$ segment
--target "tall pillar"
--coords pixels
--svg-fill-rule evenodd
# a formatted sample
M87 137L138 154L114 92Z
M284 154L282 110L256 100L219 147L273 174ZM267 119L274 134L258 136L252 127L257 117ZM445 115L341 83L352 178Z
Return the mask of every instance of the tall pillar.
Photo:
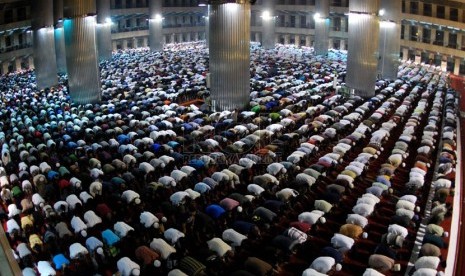
M111 34L111 25L110 0L96 0L97 8L97 25L96 29L97 33L98 57L99 61L107 60L111 59L112 55Z
M211 12L210 4L209 6L208 4L207 12L207 16L205 18L205 24L206 26L205 31L205 35L206 45L208 48L209 44L209 25L210 27L209 20Z
M250 88L250 75L249 71L250 55L250 27L251 7L249 1L242 0L237 3L231 3L221 4L217 3L209 5L210 11L209 25L210 39L209 43L210 61L211 97L214 104L214 108L218 110L232 110L235 108L244 109L249 102Z
M144 37L143 39L143 43L142 47L145 47L143 48L148 47L148 37Z
M54 9L54 18L55 28L54 32L55 42L55 52L57 68L57 72L63 74L67 72L66 60L65 41L63 22L63 0L54 0L53 11Z
M299 47L300 45L300 36L299 35L295 35L295 40L294 38L295 42L294 40L295 46Z
M290 35L289 34L285 34L284 37L284 45L288 45L290 42Z
M356 95L363 97L370 97L375 95L375 84L377 75L378 53L379 40L375 39L379 37L379 26L377 14L379 7L379 0L353 0L349 2L349 36L348 46L349 50L347 60L347 73L346 82L348 87L354 91Z
M444 29L443 36L444 36L443 40L443 44L446 48L449 44L449 31L445 30Z
M381 8L384 12L381 18L380 25L380 33L379 46L380 59L378 65L378 71L383 78L390 79L396 79L397 77L399 62L400 38L401 21L400 16L402 2L399 0L381 0Z
M91 15L96 13L95 1L91 0L64 0L64 16L66 19L64 22L64 27L66 51L66 58L69 80L69 85L70 95L73 102L80 104L96 103L100 101L101 97L99 73L97 58L96 31L96 17Z
M306 45L307 47L311 47L311 37L312 36L308 35L306 37Z
M9 67L10 63L9 61L6 61L2 62L2 74L5 75L9 73Z
M163 42L162 23L163 19L162 12L162 0L150 0L149 3L149 40L150 50L155 52L158 51L163 51L163 46L164 48Z
M345 39L341 39L340 42L340 44L339 49L342 50L346 50L346 43Z
M461 59L462 58L456 57L454 61L455 62L454 67L454 71L452 72L456 75L459 75L460 69Z
M33 32L33 47L34 59L37 87L39 89L44 89L55 85L58 83L57 72L57 65L55 55L55 47L53 21L53 0L44 0L42 1L32 1L31 6L33 14L31 25Z
M403 61L407 61L409 58L409 49L407 48L403 48L402 51L402 59Z
M329 2L331 1L325 0L316 0L315 5L315 13L314 17L315 21L315 45L314 47L316 55L323 55L327 54L328 50L329 40L329 27L330 23L329 14Z
M112 41L112 49L115 53L118 49L117 46L117 42L116 41Z
M31 55L29 56L28 57L28 65L30 70L34 69L35 68L34 63L34 59L32 55Z
M21 71L22 69L22 57L16 57L15 60L15 64L14 62L15 67L15 71Z
M275 46L275 42L276 28L275 26L276 22L275 10L276 0L268 0L263 2L263 10L261 18L263 31L262 36L262 47L265 49L273 49Z
M419 64L423 61L421 61L421 56L422 52L420 50L416 50L418 51L415 51L415 63Z

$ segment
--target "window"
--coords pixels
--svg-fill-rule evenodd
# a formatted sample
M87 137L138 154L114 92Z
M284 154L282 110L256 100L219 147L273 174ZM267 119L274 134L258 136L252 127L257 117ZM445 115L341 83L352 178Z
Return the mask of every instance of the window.
M401 6L402 12L403 13L407 12L406 11L406 5L405 0L403 0L402 3L402 8Z
M410 36L409 40L412 41L417 41L418 33L418 27L416 26L410 26Z
M115 0L115 9L121 9L122 7L122 0Z
M251 16L251 26L256 26L257 24L257 13L253 12L254 15Z
M290 27L291 27L295 28L296 26L296 16L290 16Z
M128 19L126 21L126 27L131 27L131 21L132 20Z
M145 7L145 1L141 0L137 0L136 3L136 7L141 8L141 7ZM142 45L141 43L140 45Z
M306 26L306 16L300 16L300 28L305 28Z
M285 16L283 15L279 15L278 18L278 22L277 26L282 27L286 26L285 25Z
M450 20L454 21L458 21L458 9L454 8L450 8Z
M443 46L444 38L444 32L441 30L436 30L435 39L434 43L432 44L436 45Z
M334 29L332 30L337 31L341 31L341 18L339 17L334 17L332 21L333 21L334 27L333 27Z
M24 7L20 8L17 11L18 18L16 19L19 21L25 20L27 19L26 8Z
M431 43L431 30L426 28L423 28L422 38L422 42L425 43L429 43L427 44Z
M419 9L418 5L419 6L418 2L411 2L410 5L410 13L413 14L418 14L419 10Z
M423 9L423 15L426 16L432 16L432 5L428 3L424 3L423 6L424 4Z
M405 27L405 25L401 25L401 39L404 39Z
M331 6L342 7L342 1L340 0L332 0L331 2Z
M9 10L5 10L4 15L4 24L13 22L13 10L11 9Z
M449 41L447 47L455 49L457 48L457 34L455 33L449 33Z
M10 47L12 45L12 41L11 36L6 36L5 39L5 45L6 47Z
M313 17L311 17L307 27L311 29L315 29L315 21Z
M437 7L437 18L440 18L445 19L445 6L439 5Z

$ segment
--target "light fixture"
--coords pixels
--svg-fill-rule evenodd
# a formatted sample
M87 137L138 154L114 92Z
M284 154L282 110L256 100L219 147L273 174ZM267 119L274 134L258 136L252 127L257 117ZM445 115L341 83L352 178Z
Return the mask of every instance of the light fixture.
M264 10L266 11L263 11L261 16L263 20L267 20L266 21L273 19L273 15L272 17L271 14L268 10Z
M164 19L163 18L160 14L156 14L154 18L154 19L156 22L160 22Z
M108 24L112 24L112 19L110 17L106 17L108 18L105 18L105 23Z
M384 9L380 9L378 13L380 17L381 16L384 16L385 14L385 10Z
M318 13L315 13L313 17L315 19L313 20L317 20L321 19L321 14L317 12Z

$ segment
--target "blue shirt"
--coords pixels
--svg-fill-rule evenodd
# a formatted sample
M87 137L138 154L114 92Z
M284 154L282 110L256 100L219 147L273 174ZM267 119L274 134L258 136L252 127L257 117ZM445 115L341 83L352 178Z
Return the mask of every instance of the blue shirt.
M70 263L70 262L63 254L59 254L53 257L53 261L55 265L56 269L60 270L61 269L63 268L63 265L69 265Z
M216 219L217 219L226 212L220 205L212 204L213 205L209 205L206 209L205 212L212 217Z
M118 242L120 239L114 232L109 229L102 231L102 238L104 242L110 246L111 246Z

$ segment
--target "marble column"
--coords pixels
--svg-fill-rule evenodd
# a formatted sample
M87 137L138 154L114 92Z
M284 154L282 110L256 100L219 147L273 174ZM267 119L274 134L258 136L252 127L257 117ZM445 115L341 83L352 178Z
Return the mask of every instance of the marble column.
M407 48L403 48L402 51L402 59L403 61L407 61L409 58L409 49Z
M154 52L163 51L164 44L163 42L162 21L163 23L162 4L162 0L150 0L149 3L149 40L150 50Z
M263 2L263 11L260 18L262 21L262 47L265 49L273 49L275 46L276 24L276 19L275 12L276 0L268 0Z
M378 63L378 72L383 78L395 80L397 77L399 61L401 18L401 0L381 0L381 9L385 12L380 18L380 28L379 47L380 59Z
M340 48L338 49L342 50L346 50L346 43L345 39L341 39L340 42Z
M10 63L9 61L6 61L2 62L2 74L5 75L9 73L9 69Z
M57 68L57 72L63 74L67 73L66 59L65 42L65 38L63 24L63 0L54 0L53 7L55 28L54 32L55 44L55 52Z
M250 57L250 27L251 7L250 2L245 0L238 3L214 4L209 5L210 10L209 27L210 78L211 80L211 95L213 108L217 110L232 110L236 108L241 109L245 108L249 104L250 86L250 75L249 71Z
M31 24L33 32L33 51L36 77L37 87L39 90L51 87L58 84L57 71L57 65L55 53L54 28L53 25L54 18L53 11L53 0L45 0L41 1L31 1L31 7L33 14Z
M349 3L349 33L347 65L347 71L346 84L357 95L366 98L371 97L375 95L375 84L377 76L378 52L378 47L379 43L378 39L372 39L379 37L379 24L377 15L379 8L379 0L351 0Z
M312 36L308 35L306 37L306 45L307 47L311 47L311 37Z
M329 13L329 2L331 1L325 0L316 0L315 4L315 13L314 17L315 21L315 45L314 47L316 55L326 55L328 51L329 41L329 28L330 24Z
M459 75L460 70L460 66L461 62L462 59L458 57L457 56L454 60L455 64L454 65L454 69L453 73L456 75Z
M14 65L15 67L15 71L21 71L23 69L22 66L22 57L17 57L16 56Z
M28 56L28 64L30 70L31 68L31 70L35 68L34 63L34 59L32 55Z
M99 61L107 60L111 59L112 55L111 34L111 25L112 25L110 9L110 0L96 0L97 8L97 24L96 29L97 35L98 57Z
M96 12L95 1L91 0L65 0L64 3L64 27L66 51L66 59L68 75L69 90L72 101L78 104L90 104L99 102L101 98L100 81L98 63L96 36Z

